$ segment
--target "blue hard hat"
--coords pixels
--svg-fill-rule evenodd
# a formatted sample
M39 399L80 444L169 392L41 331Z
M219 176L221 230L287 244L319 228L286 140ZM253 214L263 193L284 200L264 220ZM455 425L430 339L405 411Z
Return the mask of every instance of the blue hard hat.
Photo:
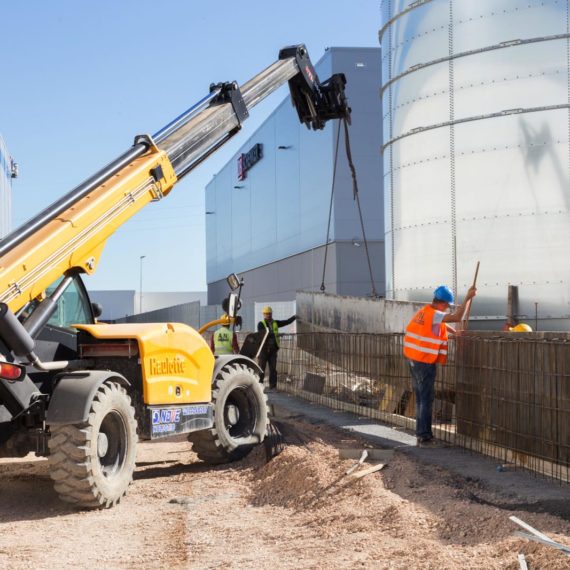
M436 299L450 304L454 302L454 297L453 293L450 288L444 285L441 285L435 289L434 294L434 298Z

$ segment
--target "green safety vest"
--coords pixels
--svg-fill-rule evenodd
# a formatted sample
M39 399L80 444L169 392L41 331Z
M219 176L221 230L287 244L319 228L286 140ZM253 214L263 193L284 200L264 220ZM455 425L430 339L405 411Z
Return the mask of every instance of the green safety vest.
M214 351L216 355L222 355L233 354L232 337L232 332L229 328L225 327L220 327L214 334Z
M279 337L278 332L279 328L275 320L272 320L272 330L274 334L277 348L279 348ZM262 322L265 328L267 329L269 328L267 323L265 319L263 319Z

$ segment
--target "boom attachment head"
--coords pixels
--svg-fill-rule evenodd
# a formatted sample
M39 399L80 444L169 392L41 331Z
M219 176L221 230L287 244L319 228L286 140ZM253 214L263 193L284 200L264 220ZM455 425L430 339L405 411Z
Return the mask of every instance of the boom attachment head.
M279 51L279 60L295 58L300 72L289 80L289 85L293 104L297 111L300 121L310 129L317 130L323 129L327 121L331 119L344 119L350 123L350 110L345 94L346 77L341 73L332 75L329 79L321 83L312 64L305 46L303 44L296 46L290 46Z
M250 116L237 82L224 82L216 84L210 84L210 93L218 92L217 94L210 103L210 107L229 102L231 104L238 121L238 125L236 131L240 129L242 122Z

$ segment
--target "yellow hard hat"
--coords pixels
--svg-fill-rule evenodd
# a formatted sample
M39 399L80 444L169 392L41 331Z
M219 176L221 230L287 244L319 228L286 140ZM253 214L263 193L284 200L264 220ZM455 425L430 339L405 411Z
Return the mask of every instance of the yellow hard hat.
M515 326L508 329L512 332L533 332L533 330L528 324L522 323L520 323Z
M269 306L265 306L262 311L263 314L272 314L272 308Z

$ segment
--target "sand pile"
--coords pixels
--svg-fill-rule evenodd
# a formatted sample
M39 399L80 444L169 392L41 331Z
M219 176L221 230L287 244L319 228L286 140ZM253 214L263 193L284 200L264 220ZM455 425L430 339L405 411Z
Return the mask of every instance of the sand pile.
M254 476L253 503L257 505L268 504L296 509L301 509L313 504L321 497L333 488L343 473L342 468L342 463L333 449L321 442L316 441L307 446L287 446L283 452L258 470Z
M251 468L250 504L254 507L283 509L282 517L304 532L316 544L320 541L335 541L339 548L336 553L337 560L344 556L356 563L365 552L366 567L391 568L518 568L517 553L524 552L531 568L570 568L567 559L557 551L514 537L513 532L518 529L508 518L512 513L564 544L568 543L570 526L567 521L542 513L518 512L514 498L511 511L509 499L485 488L478 481L459 477L437 467L419 463L401 453L396 453L385 469L358 480L346 476L346 471L354 462L339 460L338 447L358 447L358 442L337 439L323 428L299 422L294 428L307 436L307 443L286 446L286 450L269 463Z

